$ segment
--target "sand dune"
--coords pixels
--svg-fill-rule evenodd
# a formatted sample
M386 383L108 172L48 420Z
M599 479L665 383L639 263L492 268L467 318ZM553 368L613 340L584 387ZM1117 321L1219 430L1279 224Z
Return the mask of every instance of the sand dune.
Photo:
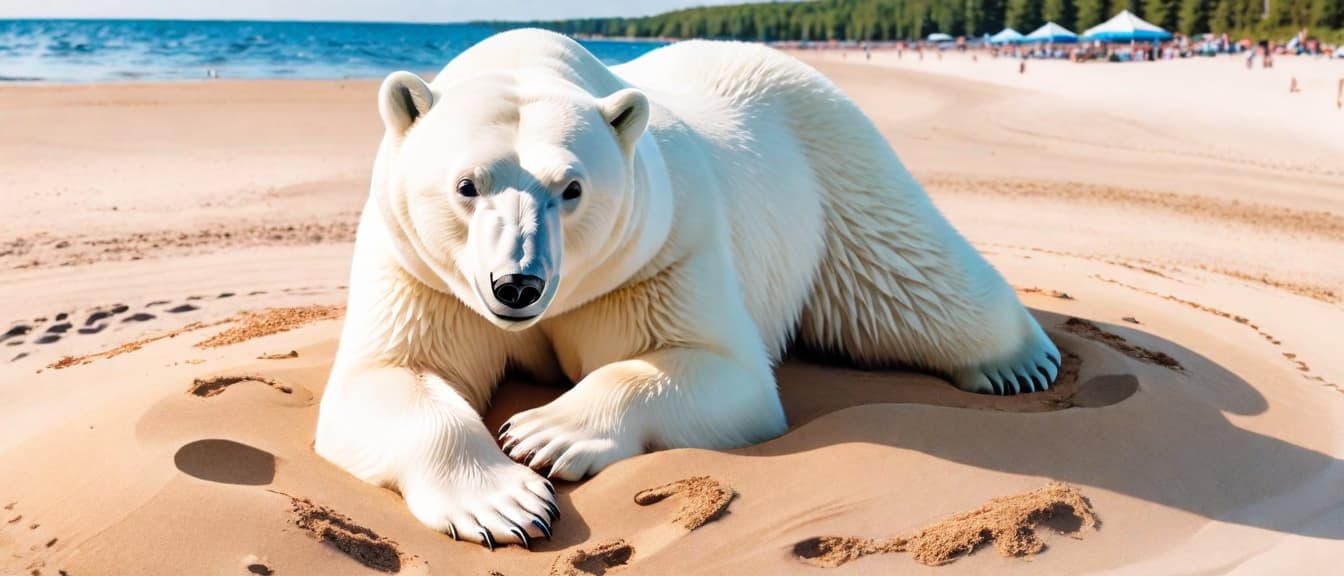
M561 515L550 540L489 551L422 528L395 493L358 482L311 451L316 409L337 343L350 247L345 229L357 214L377 132L370 83L251 82L93 88L52 87L0 89L0 111L32 107L49 119L67 112L81 121L69 134L50 134L37 119L0 134L0 180L15 191L16 226L0 232L0 245L27 249L0 259L0 441L0 573L5 574L757 574L980 573L1081 574L1326 573L1344 548L1344 363L1340 360L1344 157L1269 162L1238 149L1209 150L1208 114L1183 119L1043 82L1029 94L1010 86L827 58L817 63L869 112L950 217L1004 273L1067 356L1065 375L1050 392L1005 398L966 394L931 376L897 371L868 372L792 358L777 371L791 430L778 439L733 451L673 450L629 459L582 483L557 485ZM485 416L489 427L564 391L510 380ZM1228 126L1229 139L1260 128L1288 141L1299 126ZM103 252L96 241L119 238L137 248ZM859 554L915 546L940 554ZM817 560L847 550L844 563ZM97 189L73 204L68 195Z

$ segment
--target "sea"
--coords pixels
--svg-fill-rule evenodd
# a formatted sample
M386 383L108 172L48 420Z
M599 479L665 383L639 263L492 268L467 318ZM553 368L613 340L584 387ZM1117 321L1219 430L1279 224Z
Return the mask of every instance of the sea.
M425 74L436 72L463 50L500 30L489 25L254 21L97 20L0 20L0 82L87 83L227 79L332 79L379 78L399 69ZM623 63L663 44L656 42L606 40L580 40L596 57L610 64Z

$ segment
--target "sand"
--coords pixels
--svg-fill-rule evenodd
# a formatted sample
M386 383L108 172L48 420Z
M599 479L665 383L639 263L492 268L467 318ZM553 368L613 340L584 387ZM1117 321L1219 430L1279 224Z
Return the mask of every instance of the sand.
M1114 67L1034 62L1020 79L1011 63L930 58L921 64L880 52L869 65L827 53L806 55L867 111L956 226L997 266L1066 354L1063 378L1049 392L1004 398L963 393L932 376L900 371L864 371L789 358L777 372L790 430L775 440L731 451L672 450L624 460L585 482L557 484L561 514L551 539L489 551L422 528L394 492L359 482L312 453L317 407L337 344L354 230L381 128L374 103L377 82L228 82L97 86L0 86L0 185L6 192L0 254L0 574L587 574L1200 574L1327 573L1344 550L1344 332L1344 198L1344 115L1317 101L1318 87L1341 70L1336 63L1280 58L1273 70L1247 72L1228 59ZM561 391L521 381L504 383L485 419L491 427ZM822 569L794 552L800 543L848 543L859 552L900 538L910 553L865 554ZM1052 504L1077 494L1101 523L1085 530L1087 520ZM990 523L997 501L1024 504ZM1287 94L1288 73L1297 74L1303 92Z
M1023 494L993 499L985 506L935 523L907 536L899 536L884 540L830 536L807 539L794 545L794 554L807 563L826 568L838 567L868 555L907 552L919 563L929 566L939 566L952 562L960 555L972 553L980 546L991 540L1003 557L1033 557L1046 548L1035 532L1039 524L1066 518L1068 528L1061 527L1057 532L1064 533L1097 529L1100 522L1084 497L1073 487L1060 483L1053 483L1047 487Z

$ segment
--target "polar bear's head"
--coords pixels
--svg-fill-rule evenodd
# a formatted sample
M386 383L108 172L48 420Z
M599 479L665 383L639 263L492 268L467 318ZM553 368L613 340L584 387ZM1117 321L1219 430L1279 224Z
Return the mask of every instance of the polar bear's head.
M567 275L589 273L613 250L612 241L627 225L635 146L646 130L650 104L639 90L627 88L596 96L572 83L542 75L521 83L518 74L474 74L436 80L433 88L411 73L398 71L385 80L380 91L380 110L386 129L374 190L401 264L427 284L452 293L498 327L519 331L538 321L553 304Z

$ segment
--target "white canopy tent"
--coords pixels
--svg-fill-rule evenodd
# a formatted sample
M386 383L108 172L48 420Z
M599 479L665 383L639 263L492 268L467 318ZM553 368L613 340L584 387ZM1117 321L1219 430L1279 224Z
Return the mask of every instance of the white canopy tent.
M1026 36L1021 41L1025 43L1041 43L1045 42L1060 43L1073 43L1078 41L1077 35L1065 28L1053 22L1048 22Z
M1161 28L1138 17L1127 10L1123 10L1109 20L1086 30L1083 35L1084 40L1097 40L1105 42L1151 41L1169 39L1173 35Z
M998 44L1015 43L1019 41L1023 38L1022 34L1012 28L1005 28L1005 29L989 37L988 41L991 43Z

